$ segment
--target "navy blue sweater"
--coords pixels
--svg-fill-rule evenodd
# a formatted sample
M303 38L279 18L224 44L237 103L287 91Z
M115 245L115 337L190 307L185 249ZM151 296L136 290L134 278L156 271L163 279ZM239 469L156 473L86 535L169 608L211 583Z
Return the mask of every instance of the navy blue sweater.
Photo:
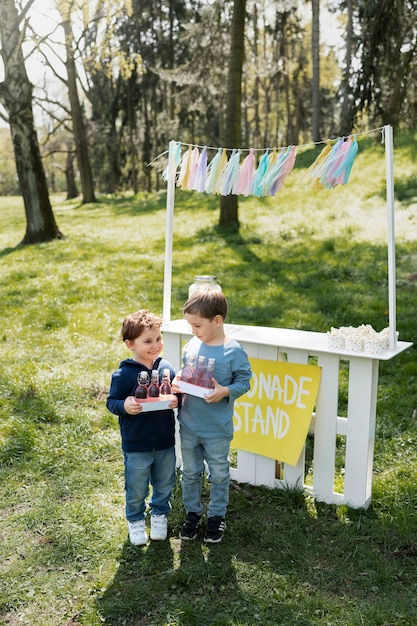
M106 405L110 412L118 416L122 442L122 451L127 452L140 452L166 449L174 445L175 422L174 411L170 409L141 413L137 415L129 415L124 409L124 401L129 396L134 396L138 382L138 376L141 371L147 371L150 376L151 372L146 366L131 359L126 359L121 362L118 370L113 373L109 393L107 398ZM163 369L167 368L170 370L171 382L176 374L169 362L160 357L155 362L153 368L159 370L159 381L161 381Z

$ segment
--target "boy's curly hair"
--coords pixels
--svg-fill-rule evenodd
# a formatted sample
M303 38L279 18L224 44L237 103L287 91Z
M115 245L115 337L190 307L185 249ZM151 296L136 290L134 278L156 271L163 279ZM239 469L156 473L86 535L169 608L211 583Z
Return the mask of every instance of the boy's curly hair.
M157 330L161 328L162 324L162 318L152 313L146 309L142 309L127 316L124 320L122 324L121 336L123 341L129 340L133 341L142 334L145 329Z

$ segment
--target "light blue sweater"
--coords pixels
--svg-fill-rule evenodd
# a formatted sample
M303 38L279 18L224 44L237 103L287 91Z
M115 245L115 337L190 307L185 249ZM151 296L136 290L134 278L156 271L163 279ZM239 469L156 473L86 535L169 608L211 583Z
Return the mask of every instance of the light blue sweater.
M217 346L210 346L202 342L197 337L193 337L184 348L183 361L184 365L190 354L215 359L214 377L220 385L229 387L229 398L223 398L220 402L208 404L204 399L188 394L183 394L179 420L181 426L191 431L194 435L209 438L233 438L233 413L234 401L249 390L252 373L249 361L246 353L242 347L236 340L230 339L223 345Z

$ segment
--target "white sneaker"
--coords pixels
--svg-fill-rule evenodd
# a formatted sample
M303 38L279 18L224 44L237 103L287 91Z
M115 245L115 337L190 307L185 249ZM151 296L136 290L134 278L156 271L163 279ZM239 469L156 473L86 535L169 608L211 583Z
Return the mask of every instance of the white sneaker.
M129 537L131 544L139 546L146 545L148 538L145 528L145 520L139 520L134 522L128 522Z
M151 527L150 536L151 540L162 541L167 539L167 519L166 515L151 515Z

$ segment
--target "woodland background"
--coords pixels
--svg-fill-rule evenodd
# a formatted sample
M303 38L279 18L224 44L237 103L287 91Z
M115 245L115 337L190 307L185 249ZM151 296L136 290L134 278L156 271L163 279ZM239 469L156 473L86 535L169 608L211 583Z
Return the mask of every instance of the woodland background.
M11 134L31 117L32 111L48 192L66 192L70 198L81 194L83 202L95 202L97 192L111 194L126 191L155 191L164 185L159 173L166 163L161 158L149 166L153 159L166 151L170 139L212 146L235 147L226 145L227 67L239 51L231 46L233 10L244 10L243 64L240 115L240 146L259 148L303 144L390 124L395 128L414 129L417 122L417 66L416 45L417 3L412 0L86 0L28 0L2 0L0 34L1 51L0 76L0 116L4 123L0 131L0 195L20 194L23 174L17 177L15 160L24 159L34 148L22 149L12 143ZM57 227L52 236L60 235Z

